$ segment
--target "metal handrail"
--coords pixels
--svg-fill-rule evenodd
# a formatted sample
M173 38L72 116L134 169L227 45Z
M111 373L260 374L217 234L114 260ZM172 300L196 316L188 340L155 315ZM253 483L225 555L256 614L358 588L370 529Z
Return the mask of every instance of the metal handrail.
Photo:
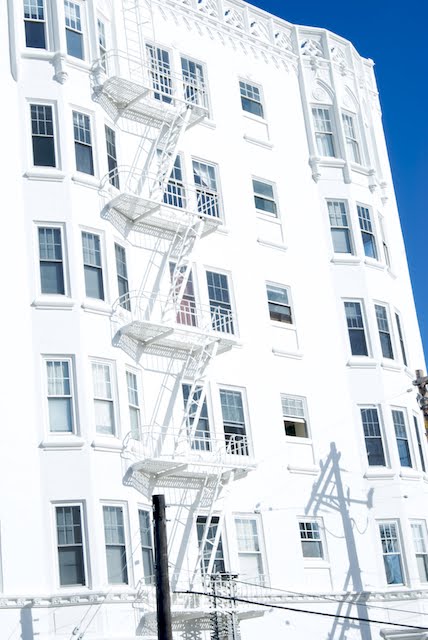
M101 193L112 199L117 197L119 193L123 193L149 200L163 206L181 210L190 211L196 215L220 219L220 198L218 193L206 187L176 180L172 178L161 178L158 173L141 170L137 170L129 165L120 165L105 175L101 180L100 189Z
M215 302L203 306L194 299L185 296L180 300L175 300L173 295L161 295L152 292L148 293L134 290L127 293L117 299L113 305L113 314L126 315L123 320L127 322L150 322L190 330L198 330L204 332L212 332L226 334L231 336L235 335L236 321L232 310Z
M174 72L166 65L158 61L146 60L132 56L123 51L111 49L93 62L91 69L92 84L95 91L100 91L106 81L113 78L123 79L136 86L140 85L143 91L148 91L151 98L155 99L165 105L179 103L195 106L208 112L208 94L205 82L199 78L193 78Z

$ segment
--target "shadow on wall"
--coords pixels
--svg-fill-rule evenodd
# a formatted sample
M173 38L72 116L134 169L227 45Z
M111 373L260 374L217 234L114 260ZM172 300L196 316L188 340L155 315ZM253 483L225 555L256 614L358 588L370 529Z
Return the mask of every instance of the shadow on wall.
M21 640L34 640L35 636L33 625L33 620L32 609L30 605L25 605L21 610L20 614L21 634Z
M305 510L307 514L316 515L321 507L338 512L341 516L349 563L349 568L343 586L343 592L354 591L360 593L364 591L361 575L352 519L349 513L350 505L362 505L371 510L373 503L373 489L369 490L366 500L359 500L351 498L349 487L346 493L343 485L340 464L341 453L337 451L334 441L330 446L330 452L325 462L320 461L320 474L312 489L311 495ZM346 640L348 631L359 631L362 640L372 640L372 635L369 623L359 622L343 619L335 619L328 636L328 640ZM346 601L338 604L336 615L369 618L367 606L364 602L351 603Z

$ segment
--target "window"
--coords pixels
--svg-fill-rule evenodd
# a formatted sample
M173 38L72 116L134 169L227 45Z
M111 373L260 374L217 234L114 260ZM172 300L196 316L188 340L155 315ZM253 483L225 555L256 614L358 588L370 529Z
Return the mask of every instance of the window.
M42 294L59 294L64 295L65 291L61 232L61 228L42 227L38 227L39 252L41 287Z
M208 109L208 99L204 77L204 72L202 64L193 61L183 57L181 57L181 64L184 88L184 96L186 101Z
M198 316L197 314L195 292L193 282L193 274L191 269L187 272L187 265L178 266L174 263L170 262L170 275L176 311L176 323L183 324L189 326L197 326ZM183 281L187 276L187 280L183 289Z
M261 97L260 90L257 86L249 84L248 82L239 81L242 110L258 116L262 118L264 117L263 107Z
M401 550L398 529L398 523L394 522L387 522L383 523L379 523L379 527L382 549L387 584L404 584L403 570L401 556Z
M239 565L239 579L246 581L250 581L263 582L264 575L262 553L258 528L258 521L254 518L250 518L236 517L235 521L238 551Z
M107 52L107 43L105 22L99 18L97 18L98 43L100 59L101 59L101 65L104 70L106 70L106 63L105 56Z
M211 321L212 328L217 331L220 331L225 333L234 334L234 327L231 300L229 291L228 275L216 272L206 271L209 302L210 307Z
M349 301L344 303L351 349L352 355L359 356L368 356L368 351L361 305L359 302Z
M268 284L266 286L267 291L268 305L270 318L271 320L288 324L292 324L293 320L291 310L291 306L289 300L289 296L288 289L285 287Z
M94 175L93 153L92 150L91 135L90 120L89 116L79 112L73 111L73 121L74 133L75 149L76 167L77 171L91 175Z
M408 365L406 352L403 333L402 330L400 317L398 313L395 313L395 316L399 341L402 357L403 362L406 367Z
M103 506L104 529L105 535L108 584L128 584L128 578L124 523L123 508L115 506Z
M349 224L347 211L345 202L341 201L328 201L327 204L334 252L337 253L353 254L353 250L351 236L351 232Z
M92 366L94 397L96 432L105 435L115 435L115 419L114 402L112 384L112 376L111 365L105 363L93 362Z
M84 60L83 32L82 28L81 7L79 4L70 0L64 0L65 21L66 31L67 52L69 55Z
M424 454L422 444L420 433L418 420L416 416L413 416L414 425L417 445L421 462L421 467L423 472L427 471L426 470L426 467Z
M187 418L186 422L188 431L192 434L191 446L193 450L206 451L211 451L210 431L208 411L206 395L204 397L200 406L203 389L201 386L195 388L191 398L190 395L192 385L185 382L182 386L184 405ZM200 410L197 425L194 425L198 410Z
M154 91L153 96L156 100L159 100L168 104L172 102L172 88L171 69L169 52L153 45L147 43L146 48L149 63L152 82L152 86Z
M306 438L308 438L307 415L306 399L302 397L281 394L281 399L285 433L288 436Z
M193 160L193 171L194 183L196 187L197 205L198 213L209 216L219 218L220 214L219 197L216 174L216 168L214 165Z
M385 358L393 359L394 357L387 313L386 307L379 305L375 305L375 310L381 346L382 354Z
M150 512L146 510L138 510L139 517L140 535L143 562L144 584L153 584L155 575L154 566L154 559L152 535L152 529L150 517Z
M119 179L117 158L116 141L116 136L115 131L106 125L105 126L106 145L107 151L107 158L109 177L109 181L111 185L118 189L120 188L120 184Z
M163 196L163 200L165 204L175 207L184 208L186 205L186 195L183 180L183 175L181 162L181 158L178 154L175 159L172 171L166 186L166 189ZM159 151L159 157L161 154Z
M323 544L321 536L320 525L317 521L311 520L299 521L299 527L302 550L304 558L317 559L324 559L324 553Z
M204 538L206 533L205 543L202 550L201 568L204 574L208 572L211 556L216 539L219 525L219 516L212 516L210 520L209 525L206 532L207 522L207 516L198 516L196 523L199 549L201 549ZM218 542L216 552L213 561L211 573L213 574L220 573L225 573L225 564L221 532L218 537Z
M80 506L56 506L56 519L57 541L60 585L65 586L86 585L85 575L82 522L81 510Z
M277 205L275 200L274 189L272 184L264 181L252 179L253 187L255 206L257 210L265 214L270 214L277 217Z
M85 287L86 296L97 299L104 300L104 293L100 243L100 237L95 234L87 232L82 232L83 258L84 267Z
M314 124L316 145L319 155L325 157L336 157L335 145L332 124L331 113L329 107L313 107L312 112Z
M49 431L55 433L72 433L74 424L72 393L71 366L71 360L46 360L47 376L48 406L49 414Z
M34 166L56 167L53 121L53 113L52 106L39 104L30 104L31 115L32 137L33 161Z
M131 371L126 371L127 390L131 429L131 434L134 439L140 439L140 410L138 388L138 382L137 375Z
M226 389L220 389L220 397L224 431L227 451L228 453L238 455L249 455L243 402L243 396L241 391Z
M120 306L129 311L131 308L129 294L129 288L127 271L126 254L124 247L115 243L115 253L117 274L119 298L119 302Z
M411 525L417 565L419 574L419 578L421 582L428 582L428 559L427 534L425 522L412 522Z
M361 408L361 417L363 426L365 442L369 466L386 466L382 438L381 429L379 421L378 412L376 408L373 407L369 408Z
M379 218L379 224L382 242L385 264L390 268L391 266L390 255L388 246L386 238L385 227L383 218L379 215L378 220Z
M46 49L46 28L45 17L44 0L24 0L24 15L25 35L26 47L33 48Z
M413 467L411 458L405 419L404 412L400 410L392 410L392 415L398 450L401 467Z
M350 161L356 163L361 164L361 158L359 146L356 133L355 118L352 114L343 113L342 116L347 153L348 157Z
M358 205L357 207L359 223L361 232L365 256L378 260L378 253L376 243L370 212L368 208L363 206Z

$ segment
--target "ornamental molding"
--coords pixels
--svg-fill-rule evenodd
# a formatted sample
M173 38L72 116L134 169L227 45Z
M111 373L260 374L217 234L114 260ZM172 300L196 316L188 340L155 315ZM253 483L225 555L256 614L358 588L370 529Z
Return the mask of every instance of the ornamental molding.
M62 607L97 604L123 604L125 603L134 604L137 598L137 592L134 590L126 592L118 591L98 591L84 594L80 593L59 594L44 596L4 596L0 597L0 609L40 608Z

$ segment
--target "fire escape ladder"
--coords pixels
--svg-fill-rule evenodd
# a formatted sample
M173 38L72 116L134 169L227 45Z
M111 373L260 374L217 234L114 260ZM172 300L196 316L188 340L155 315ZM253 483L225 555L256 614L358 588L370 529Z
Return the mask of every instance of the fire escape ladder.
M122 0L122 12L124 27L127 57L129 61L129 66L130 78L135 78L135 72L141 77L141 64L144 59L144 47L142 35L142 28L144 24L152 23L152 17L149 3L144 0Z

